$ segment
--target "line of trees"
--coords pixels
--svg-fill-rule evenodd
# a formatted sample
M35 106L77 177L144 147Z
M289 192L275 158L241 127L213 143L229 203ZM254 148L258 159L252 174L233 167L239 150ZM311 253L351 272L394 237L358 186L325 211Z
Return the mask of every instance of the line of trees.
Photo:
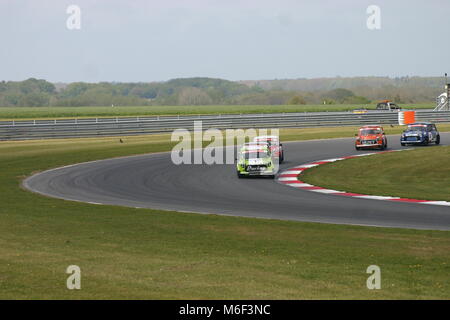
M390 99L398 103L432 102L442 90L432 81L425 85L418 86L416 78L413 86L386 84L379 80L375 82L371 77L368 82L378 83L370 87L366 82L342 81L343 86L349 87L349 83L356 85L351 88L333 88L324 84L319 85L318 79L302 80L279 80L252 82L235 82L221 79L203 78L193 78L175 79L165 82L141 83L120 83L108 82L94 83L76 82L68 84L54 84L44 80L31 78L24 81L14 82L0 82L0 106L5 107L71 106L108 106L112 105L121 106L152 105L271 105L292 104L296 105L307 104L365 104L381 99ZM328 84L329 79L323 81ZM307 86L311 90L304 90Z

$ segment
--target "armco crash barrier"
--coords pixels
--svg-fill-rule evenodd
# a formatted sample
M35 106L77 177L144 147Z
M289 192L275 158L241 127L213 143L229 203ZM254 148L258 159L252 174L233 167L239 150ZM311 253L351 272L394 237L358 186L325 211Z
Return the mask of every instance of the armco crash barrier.
M5 140L39 139L50 138L87 137L146 134L170 132L178 128L193 129L194 121L202 120L202 125L205 130L211 128L225 129L252 128L298 128L344 126L379 125L395 125L399 123L397 112L387 111L370 111L365 114L354 114L350 112L292 113L254 114L209 115L181 116L161 116L73 119L28 120L6 121L0 121L0 141ZM442 111L436 112L428 110L415 110L415 121L427 121L437 123L450 122L450 111Z

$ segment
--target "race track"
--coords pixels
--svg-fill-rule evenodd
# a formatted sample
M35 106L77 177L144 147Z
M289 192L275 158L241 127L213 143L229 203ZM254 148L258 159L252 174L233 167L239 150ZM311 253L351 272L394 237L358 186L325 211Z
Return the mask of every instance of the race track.
M450 230L450 208L445 206L424 205L411 203L402 203L341 197L305 191L282 185L271 179L237 179L234 165L172 165L169 152L130 157L111 159L75 165L48 171L32 176L24 181L24 186L32 191L54 197L85 202L135 207L264 218L329 223L423 229ZM353 146L353 138L284 143L286 160L281 169L317 160L357 154ZM389 136L389 149L400 149L399 136ZM448 144L450 140L450 133L441 134L442 144Z

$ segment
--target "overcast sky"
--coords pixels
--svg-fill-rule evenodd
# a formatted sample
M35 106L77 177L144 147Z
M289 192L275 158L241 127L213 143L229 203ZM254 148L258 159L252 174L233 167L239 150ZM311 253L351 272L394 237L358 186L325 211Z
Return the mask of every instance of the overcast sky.
M369 0L295 0L157 0L0 0L0 80L23 80L30 77L46 79L53 82L97 81L161 81L173 78L200 76L223 78L233 80L331 77L336 76L438 76L450 71L450 0ZM68 5L77 5L81 10L81 29L68 30L66 23L70 15L66 13ZM381 29L369 30L366 23L369 16L366 11L369 5L377 5L381 11Z

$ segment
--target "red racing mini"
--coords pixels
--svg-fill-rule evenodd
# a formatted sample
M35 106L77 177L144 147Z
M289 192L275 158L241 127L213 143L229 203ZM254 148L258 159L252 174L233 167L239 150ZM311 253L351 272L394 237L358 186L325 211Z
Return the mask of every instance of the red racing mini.
M360 128L358 134L355 134L356 138L355 143L355 150L368 149L378 149L383 150L387 148L387 139L383 129L381 126L373 125L368 125Z
M279 163L282 163L284 160L284 152L282 143L280 143L279 138L278 136L258 136L254 138L254 142L257 143L268 143L272 154L279 160Z

